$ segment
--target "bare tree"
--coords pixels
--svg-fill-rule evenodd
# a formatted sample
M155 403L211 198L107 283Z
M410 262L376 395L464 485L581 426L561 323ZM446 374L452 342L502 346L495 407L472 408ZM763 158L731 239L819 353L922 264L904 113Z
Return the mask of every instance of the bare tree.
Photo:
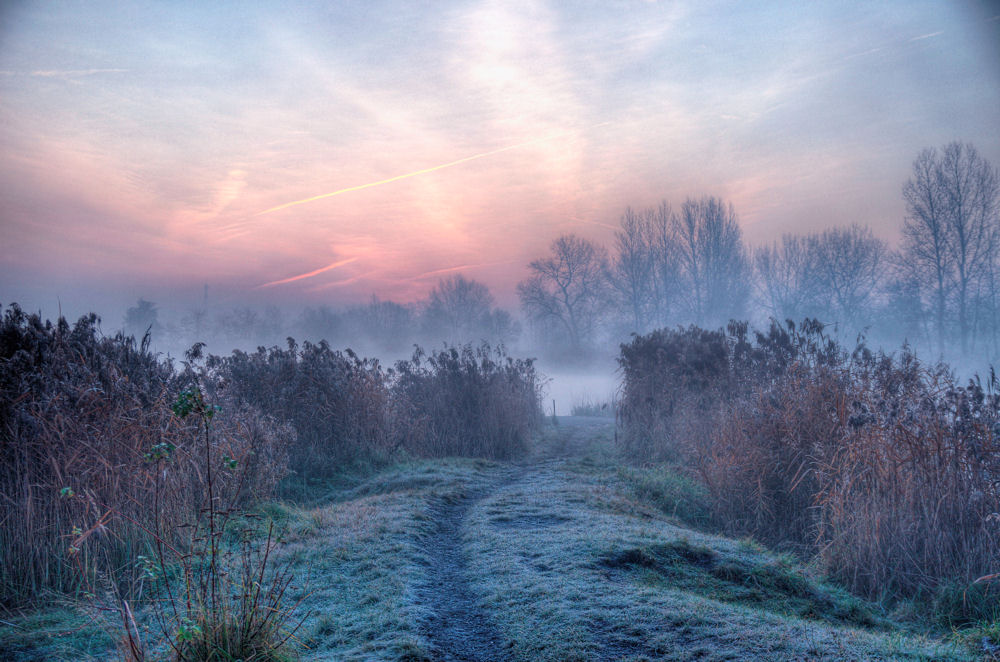
M606 304L606 264L608 259L607 250L573 234L560 236L550 245L552 256L530 262L531 277L519 283L517 290L523 307L530 318L545 322L555 322L565 330L573 349L579 349L590 337Z
M972 145L953 142L945 147L938 168L938 182L945 205L944 219L948 232L947 250L955 271L959 334L963 354L968 352L970 329L969 303L974 289L987 274L997 238L998 180L996 171L989 162L981 158Z
M705 197L699 200L687 199L682 207L680 216L676 224L677 232L678 262L683 280L688 290L687 304L694 323L702 326L720 324L744 314L749 293L748 260L742 240L742 234L733 207L714 197Z
M772 316L780 321L786 319L799 320L812 314L816 300L815 282L810 269L809 244L805 237L785 234L780 244L758 248L753 255L759 304Z
M300 333L305 337L303 339L314 341L323 340L334 343L344 336L344 321L341 314L326 306L321 306L317 308L306 307L300 317L299 322Z
M869 228L855 225L845 229L835 228L808 237L808 249L810 268L815 279L815 292L828 302L829 313L835 321L844 323L851 329L856 329L870 319L870 313L880 294L880 289L886 266L887 245L885 241L875 237Z
M494 308L490 314L485 331L486 331L486 337L491 339L496 342L507 344L512 342L517 339L521 330L519 324L508 311L498 308Z
M654 261L652 220L649 214L638 214L628 207L620 220L620 229L615 234L615 254L609 263L608 280L622 308L631 318L632 331L641 333L647 330L654 304L655 266Z
M260 322L260 316L257 311L245 306L241 307L237 306L228 311L220 313L216 320L217 331L230 340L252 341L257 333L257 328Z
M928 326L929 320L921 294L921 285L914 275L913 270L906 264L902 253L892 251L886 260L889 266L884 287L885 291L885 304L878 316L877 326L881 326L883 332L887 337L897 338L902 337L907 343L920 342L932 343L932 333Z
M944 194L938 185L937 151L933 148L922 150L913 164L913 177L904 185L903 196L906 203L907 212L902 231L903 239L904 267L910 270L916 282L932 292L935 328L940 352L944 352L946 304L952 284L948 257Z
M412 343L416 321L412 307L391 301L381 300L377 295L372 295L368 303L349 306L342 315L345 337L362 339L366 345L362 345L368 351L383 351L398 352Z
M465 342L483 339L478 337L491 335L493 296L485 284L457 275L450 278L441 280L431 292L424 311L425 321L429 331L447 334L450 340L457 342Z
M997 172L991 164L979 156L973 145L954 142L947 145L941 153L933 148L923 150L913 163L913 177L904 185L903 194L907 209L903 230L903 250L905 263L917 280L930 292L939 351L944 351L948 307L951 302L957 309L957 330L963 353L967 352L970 333L970 300L990 271L991 260L996 260L999 195Z
M678 259L677 219L670 205L664 200L658 207L647 211L648 229L653 275L653 323L659 327L666 327L672 322L671 318L679 294L680 284L680 273Z
M992 255L988 261L978 309L981 313L981 324L989 334L989 347L994 358L1000 356L1000 246L1000 242L995 236L991 248Z

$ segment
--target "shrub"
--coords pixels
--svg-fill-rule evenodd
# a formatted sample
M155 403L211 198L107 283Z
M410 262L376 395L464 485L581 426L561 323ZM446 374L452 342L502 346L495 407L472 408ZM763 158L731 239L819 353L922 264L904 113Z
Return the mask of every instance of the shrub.
M532 433L543 419L538 380L532 360L512 359L502 347L493 348L484 344L475 348L469 345L435 351L428 355L418 348L410 361L397 362L393 392L398 444L417 454L432 456L459 455L504 459L512 457L524 451Z
M626 454L633 459L643 461L675 459L683 442L679 427L689 428L697 420L710 418L715 405L730 390L729 375L730 347L724 332L709 331L692 326L686 329L663 329L644 336L636 336L631 343L622 345L619 362L624 382L620 408L624 433L620 438ZM678 426L682 420L688 422L687 426Z
M625 453L636 461L664 460L701 453L707 438L734 399L776 380L793 364L817 367L836 365L844 356L839 346L824 334L823 324L807 318L799 327L790 321L784 327L773 321L766 332L754 332L754 341L749 340L749 324L732 321L726 330L707 330L696 327L657 330L621 346L619 364L623 379L620 413L624 430L621 439Z
M150 353L148 339L100 335L97 315L88 315L72 326L61 318L54 325L9 306L0 320L0 605L20 606L47 590L73 593L84 584L130 599L141 589L143 571L135 559L152 558L156 541L163 541L185 555L188 526L205 513L206 459L202 447L192 441L197 422L172 415L172 394L194 387L222 408L213 417L208 456L233 468L214 474L214 490L233 508L269 496L290 465L306 477L332 474L349 462L377 460L400 448L425 456L450 454L508 458L522 451L540 418L539 382L531 360L512 360L502 348L452 348L425 355L418 349L412 361L400 363L395 371L383 371L378 362L331 350L325 342L267 349L221 357L211 356L199 367L202 345L195 345L180 370Z
M883 356L877 363L853 363L850 404L842 413L846 435L839 452L815 467L823 479L814 500L821 517L817 538L834 575L856 590L872 595L889 594L930 594L949 582L964 584L995 570L1000 554L1000 527L992 514L1000 510L1000 404L993 379L985 390L977 380L962 388L946 372L922 366L906 354L899 362Z
M289 337L287 348L260 348L254 353L235 351L228 357L210 356L206 364L210 378L206 385L219 396L263 412L292 426L298 435L288 449L290 467L301 475L309 477L330 475L347 463L370 458L385 452L390 438L388 410L389 394L386 375L376 360L362 359L349 350L344 353L332 350L324 340L316 344L305 342L300 347Z
M847 395L840 375L827 369L811 370L796 364L789 367L782 379L753 390L730 405L701 443L701 452L692 454L690 459L711 493L717 521L731 533L751 534L770 543L810 551L816 535L816 511L812 508L822 480L815 467L834 458L844 442L844 422L838 413L844 409Z

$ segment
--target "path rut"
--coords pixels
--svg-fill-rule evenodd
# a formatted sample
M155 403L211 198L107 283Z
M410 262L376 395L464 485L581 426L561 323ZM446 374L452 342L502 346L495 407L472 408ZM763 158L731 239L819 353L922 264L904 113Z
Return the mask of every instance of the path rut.
M574 421L565 432L562 447L535 457L533 462L508 469L474 486L459 499L443 499L432 505L429 512L435 523L434 532L423 540L422 549L429 560L425 582L416 591L418 602L431 608L432 614L422 623L421 632L431 643L433 660L443 662L492 662L509 659L505 652L510 644L478 603L468 577L468 565L462 544L462 533L467 515L476 504L501 489L526 479L529 475L555 466L578 453L586 443L586 436L605 423ZM601 659L619 659L621 651L614 644L602 642L602 649L617 656Z
M469 510L477 503L502 486L514 481L516 476L511 474L499 477L455 500L442 500L431 507L431 513L436 525L435 531L423 541L423 549L429 560L426 583L416 591L420 603L432 607L433 612L423 625L423 633L432 643L434 659L443 662L492 662L505 659L502 652L508 642L478 604L468 581L466 557L463 551L462 534L463 523Z

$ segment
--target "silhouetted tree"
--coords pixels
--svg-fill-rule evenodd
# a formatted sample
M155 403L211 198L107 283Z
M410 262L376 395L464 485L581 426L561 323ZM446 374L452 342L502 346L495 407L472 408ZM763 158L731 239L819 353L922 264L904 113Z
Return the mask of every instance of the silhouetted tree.
M528 316L535 320L557 322L565 331L573 349L579 349L590 337L607 304L605 272L608 258L606 249L572 234L559 237L551 245L552 256L530 262L531 276L518 285L519 298Z
M343 313L348 337L352 339L358 339L378 349L398 351L408 347L413 341L417 320L412 307L389 301L384 301L373 295L368 304L351 306Z
M857 329L870 319L870 313L880 294L880 288L886 266L887 245L885 241L874 236L869 228L855 225L848 228L834 228L808 237L808 251L810 270L815 281L814 291L825 304L832 321L841 322L847 325L849 329Z
M496 307L490 314L487 328L489 332L485 337L494 339L497 343L506 344L514 342L520 334L521 329L519 324L508 311Z
M653 244L654 238L654 231L650 214L638 214L628 207L620 220L620 229L615 234L615 253L609 262L608 280L624 313L631 317L631 330L638 333L646 333L655 303L655 269Z
M999 241L995 238L992 247L992 255L988 261L982 290L977 308L981 315L980 323L989 334L988 342L994 358L1000 356L1000 248Z
M957 331L963 353L967 352L971 325L970 314L970 299L988 276L997 251L997 218L1000 192L996 170L969 144L954 142L945 146L940 154L935 148L924 149L913 163L913 175L903 187L907 211L903 229L904 262L931 297L939 351L944 351L948 305L954 304L957 316Z
M678 261L677 219L669 204L664 200L659 206L646 212L648 238L652 259L653 283L653 304L652 321L654 326L662 328L672 324L671 316L674 312L679 297L680 283L680 271Z
M776 320L799 320L811 315L816 301L815 282L810 265L809 244L805 237L796 235L784 234L780 243L761 247L754 251L753 257L760 305Z
M885 287L885 305L877 317L876 325L886 337L899 338L908 343L923 342L930 343L931 337L927 324L928 320L922 299L920 283L915 279L911 270L897 266L904 260L900 253L892 253L888 261L891 266Z
M220 333L230 339L249 341L255 339L257 326L261 317L256 311L248 307L235 307L219 315L216 321L216 326Z
M609 263L608 280L623 316L629 318L629 331L646 332L651 328L669 325L677 296L679 280L676 220L669 204L664 200L661 205L638 212L628 207L620 220L620 229L615 234L615 253Z
M699 200L688 199L683 203L677 224L678 263L687 294L687 305L693 321L702 326L721 325L731 318L744 316L749 290L749 277L748 260L734 208L716 197L705 197Z
M904 258L902 264L912 275L913 280L932 293L934 320L939 352L944 351L946 305L952 286L947 245L947 231L943 193L938 185L937 153L934 148L922 150L913 164L913 177L904 185L903 196L906 203L907 213L902 230Z
M128 308L124 318L124 330L126 334L141 339L148 331L154 336L160 329L158 318L158 310L155 303L140 298L136 305Z
M457 275L440 281L431 292L424 311L425 325L431 333L440 333L452 342L460 343L483 340L490 334L491 318L494 299L487 286L480 282Z
M324 340L334 343L343 336L343 330L344 322L340 314L326 306L315 308L307 307L303 312L300 319L299 325L307 340L319 341Z
M989 162L982 158L971 144L952 142L944 148L939 165L938 185L941 187L945 204L945 220L949 235L948 250L955 272L959 335L963 353L967 353L971 325L969 305L975 290L987 275L990 263L994 258L996 246L1000 188L996 171Z

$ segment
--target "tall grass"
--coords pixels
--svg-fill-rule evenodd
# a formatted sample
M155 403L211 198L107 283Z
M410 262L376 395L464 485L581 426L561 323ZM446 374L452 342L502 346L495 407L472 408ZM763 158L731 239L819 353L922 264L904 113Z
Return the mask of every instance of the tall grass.
M227 455L219 456L210 431L220 408L206 400L199 385L183 390L171 407L178 418L196 420L204 482L195 515L183 528L189 532L181 544L174 543L173 531L161 525L162 482L158 479L153 508L155 528L152 534L156 555L142 565L156 595L148 603L159 632L152 641L137 624L128 601L120 596L106 610L119 613L123 625L122 651L129 662L145 662L159 650L168 649L177 662L201 662L209 660L252 660L262 662L290 659L289 644L300 624L290 623L297 604L290 607L285 595L293 579L289 563L277 563L274 557L277 541L273 523L267 523L265 541L256 544L253 526L234 531L240 540L236 545L224 543L232 515L239 513L240 485L224 479L239 471L239 461ZM175 448L159 448L151 460L160 476L169 472Z
M308 478L329 475L352 463L384 460L400 449L415 455L474 455L507 459L522 451L541 417L538 379L531 361L513 359L501 348L449 348L426 355L419 349L412 359L387 372L375 361L332 350L324 342L266 349L201 360L201 345L196 345L179 368L149 352L148 338L100 335L98 317L90 314L71 326L64 318L52 324L13 305L5 310L0 325L0 606L26 605L48 591L71 593L98 586L131 600L140 592L144 579L140 558L154 558L159 540L186 554L191 551L190 525L216 504L204 501L211 467L222 461L231 469L213 474L213 492L233 508L270 496L289 467ZM194 433L198 422L173 415L174 396L195 386L221 408L213 417L208 456Z
M418 455L436 456L457 455L507 459L524 452L531 434L541 422L540 383L532 361L510 358L502 347L493 348L486 344L479 346L452 347L426 354L418 348L411 360L397 363L393 390L398 444Z
M639 461L656 461L677 459L681 445L699 421L709 421L718 403L730 391L729 346L724 332L690 327L686 329L662 329L643 336L636 336L631 343L622 345L619 362L623 377L623 389L620 411L624 432L620 439L627 456Z
M206 383L209 389L223 397L261 411L292 426L296 432L296 439L288 447L291 470L307 477L330 475L349 463L386 454L391 437L388 376L376 360L360 358L350 350L343 352L332 350L326 342L297 344L289 338L287 348L259 348L254 354L237 351L226 357L210 356L206 363L209 378Z
M6 606L22 604L49 590L74 592L82 579L67 560L71 551L87 573L108 572L126 595L137 578L136 557L149 553L154 520L151 507L158 479L162 484L164 525L172 531L197 511L197 488L205 482L191 447L190 424L171 415L171 395L189 375L179 373L149 352L148 343L123 336L101 337L94 314L82 318L72 327L63 319L52 325L11 305L0 320L0 602ZM220 453L239 460L242 470L221 480L246 498L269 493L283 473L288 430L255 412L231 410L218 418L215 441ZM161 476L147 460L164 447L175 449L172 469ZM72 538L81 542L70 550Z
M995 572L1000 554L1000 527L993 513L1000 512L1000 407L996 379L960 386L944 366L926 366L905 348L897 357L869 351L862 343L850 353L826 336L820 324L809 320L801 326L772 324L766 332L750 334L746 325L731 324L727 333L690 329L666 330L640 337L622 348L624 448L638 462L675 456L697 470L708 489L716 522L733 533L749 533L765 541L814 555L845 585L872 598L939 595L950 586L968 586L978 577Z

